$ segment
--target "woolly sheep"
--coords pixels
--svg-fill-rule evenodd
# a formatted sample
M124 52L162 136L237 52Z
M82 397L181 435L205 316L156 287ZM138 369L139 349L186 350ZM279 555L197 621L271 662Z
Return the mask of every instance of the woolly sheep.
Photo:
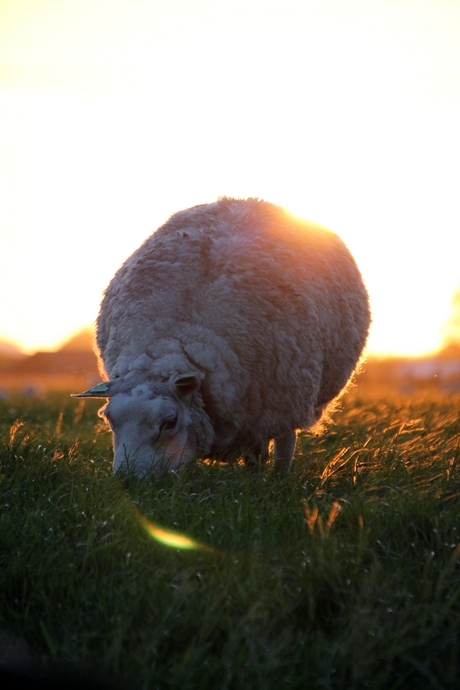
M144 242L122 265L105 291L97 322L97 343L102 368L108 380L75 397L108 397L109 403L98 413L110 422L114 445L114 471L130 466L139 477L151 469L175 468L201 457L232 461L242 457L248 465L266 461L269 442L274 438L274 469L286 472L294 452L297 429L307 429L319 420L326 406L342 391L354 370L365 345L370 319L368 297L359 271L347 247L335 233L294 217L282 208L258 199L223 198L213 203L201 205L176 213Z

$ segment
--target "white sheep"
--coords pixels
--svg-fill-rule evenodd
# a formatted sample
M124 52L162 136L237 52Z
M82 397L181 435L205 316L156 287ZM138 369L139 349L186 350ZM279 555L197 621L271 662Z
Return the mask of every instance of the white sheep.
M175 214L134 252L120 268L105 291L97 322L97 341L101 363L109 380L75 396L109 398L108 404L100 411L112 427L114 443L114 471L131 466L138 477L151 469L175 468L198 458L214 458L231 461L242 457L247 464L266 461L270 439L274 439L274 468L279 471L288 470L295 446L296 430L309 428L320 418L326 406L342 391L356 366L366 341L370 320L368 296L359 271L347 247L335 233L294 217L281 207L256 199L221 198L214 203L197 206Z

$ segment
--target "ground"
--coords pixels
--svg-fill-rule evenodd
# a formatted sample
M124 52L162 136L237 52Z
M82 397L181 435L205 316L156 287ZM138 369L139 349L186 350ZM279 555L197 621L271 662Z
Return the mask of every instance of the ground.
M457 688L460 681L459 635L460 623L460 478L458 463L460 456L459 396L435 391L414 391L409 395L361 391L357 387L348 392L319 437L308 433L301 436L290 476L279 478L268 468L254 472L245 467L203 463L166 476L138 479L111 475L111 438L97 415L98 402L73 400L61 395L1 401L0 496L0 631L9 659L0 658L0 665L13 664L34 674L88 674L92 681L139 688Z

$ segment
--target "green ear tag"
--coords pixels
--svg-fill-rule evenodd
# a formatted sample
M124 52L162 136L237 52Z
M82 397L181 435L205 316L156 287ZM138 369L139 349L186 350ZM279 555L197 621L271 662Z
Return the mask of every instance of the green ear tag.
M88 393L103 393L107 391L108 387L106 383L100 383L94 387L89 390Z

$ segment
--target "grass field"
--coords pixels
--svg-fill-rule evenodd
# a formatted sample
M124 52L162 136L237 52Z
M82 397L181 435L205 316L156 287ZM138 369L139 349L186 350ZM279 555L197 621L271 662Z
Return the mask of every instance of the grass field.
M283 478L238 466L200 464L166 476L141 480L111 476L111 438L96 414L100 402L76 402L65 396L1 402L0 497L0 661L24 667L85 672L124 688L261 688L379 688L458 688L460 683L460 397L432 393L409 397L360 396L357 389L348 394L321 436L303 435L290 476ZM161 543L158 527L183 536L183 547Z

